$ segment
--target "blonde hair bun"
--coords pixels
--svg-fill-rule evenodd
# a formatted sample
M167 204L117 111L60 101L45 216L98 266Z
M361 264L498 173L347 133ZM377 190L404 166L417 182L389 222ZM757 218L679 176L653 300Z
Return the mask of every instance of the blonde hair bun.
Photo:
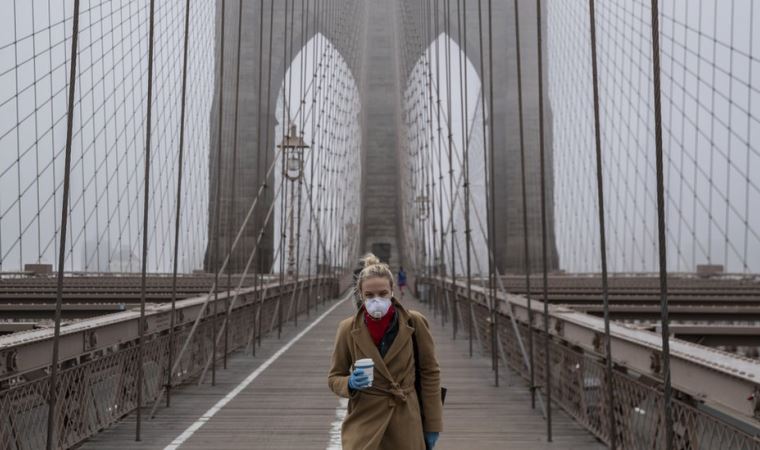
M388 265L384 263L382 263L378 257L372 253L366 253L361 259L363 264L363 268L358 277L356 289L361 293L361 287L364 280L375 277L385 278L389 280L392 289L394 285L394 277Z
M372 253L366 253L361 259L364 268L374 265L381 264L381 262L377 256L376 256Z

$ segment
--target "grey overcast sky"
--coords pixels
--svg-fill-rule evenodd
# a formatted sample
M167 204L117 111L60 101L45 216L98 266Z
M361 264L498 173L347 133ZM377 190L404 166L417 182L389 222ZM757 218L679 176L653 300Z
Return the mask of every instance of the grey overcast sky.
M731 272L760 272L760 33L752 26L760 21L760 9L749 0L734 0L732 8L719 7L720 0L662 1L662 45L663 109L665 137L669 270L691 272L698 263L723 264ZM71 222L67 270L133 271L139 268L143 149L147 39L147 1L102 2L93 0L83 12L73 163ZM19 0L0 17L0 270L13 271L30 262L54 263L61 203L62 153L65 136L66 81L72 1ZM598 2L599 49L607 223L612 271L652 271L657 268L650 32L646 0L610 0ZM556 231L562 269L570 271L597 271L599 260L587 11L586 2L559 0L547 3L549 74L548 85L553 114ZM159 2L156 66L159 94L155 101L152 217L149 270L160 273L169 270L176 162L180 53L183 1ZM213 89L214 1L194 2L189 105L186 170L188 177L187 204L195 205L183 214L181 270L200 268L206 244L208 117ZM477 111L481 82L468 62L468 123L483 126ZM462 136L459 93L451 97L454 140L460 144ZM471 170L483 172L482 143L473 135ZM473 207L482 211L484 186L473 185ZM475 259L483 257L485 241L475 227ZM301 68L297 58L292 73L312 70L308 63ZM461 203L454 214L455 223L461 219ZM452 61L460 49L452 43ZM452 74L453 85L459 84L459 73ZM347 161L347 170L358 170ZM444 51L443 38L436 42Z

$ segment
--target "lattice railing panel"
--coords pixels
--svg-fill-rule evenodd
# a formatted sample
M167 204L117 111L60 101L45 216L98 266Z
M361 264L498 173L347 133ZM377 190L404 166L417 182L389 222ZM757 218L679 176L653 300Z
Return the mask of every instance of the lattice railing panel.
M59 448L70 448L118 421L137 408L138 347L134 341L120 349L70 367L75 361L65 362L58 378L56 410L56 433ZM0 449L21 450L34 450L45 447L48 412L49 378L43 372L38 379L0 392ZM293 297L291 288L277 293L264 294L267 298L236 308L231 315L227 349L229 353L249 345L253 337L252 330L265 336L276 324L278 299L281 307L286 308ZM143 405L152 405L166 382L169 346L173 344L175 357L190 334L190 326L177 330L172 343L167 330L146 337L143 347ZM172 385L178 385L197 379L211 357L214 339L212 313L208 313L200 323L178 368L172 378ZM217 327L219 333L224 316L224 300L219 300ZM217 358L224 356L224 339L219 339L217 349ZM332 290L335 286L331 281L324 288ZM302 313L306 307L304 302L299 308ZM283 321L291 318L283 314Z
M613 375L614 403L611 408L605 396L606 382L604 361L552 337L549 342L552 398L553 403L561 408L580 424L604 442L609 443L609 421L614 411L618 445L623 449L640 450L656 450L665 449L664 395L660 389L646 384L633 376L616 370ZM680 450L760 450L760 440L724 421L676 397L672 406L675 440L674 448ZM525 379L529 379L529 372L509 317L498 315L498 336L501 344L499 360ZM484 354L491 353L491 314L482 295L473 293L473 325L480 337L480 347ZM535 383L539 388L545 384L545 335L539 327L540 323L533 323L533 359L535 366ZM439 311L453 311L452 303L445 305L446 298L453 299L449 283L443 288L434 285L430 291L440 295L433 298ZM460 330L466 330L470 303L460 292L457 298L462 313ZM528 327L521 321L516 324L527 352L528 346Z

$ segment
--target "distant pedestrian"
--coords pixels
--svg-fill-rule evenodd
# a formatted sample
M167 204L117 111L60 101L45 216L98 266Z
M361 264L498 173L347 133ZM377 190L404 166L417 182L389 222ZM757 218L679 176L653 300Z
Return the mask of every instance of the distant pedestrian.
M357 288L363 300L362 308L353 316L339 323L328 381L329 388L338 395L349 399L347 415L342 424L341 435L343 450L432 450L442 429L442 403L439 366L435 354L435 346L426 318L419 312L408 310L392 295L394 278L390 268L369 253L357 282Z
M407 284L407 277L406 273L403 268L404 267L400 267L397 276L398 283L399 289L401 295L401 299L405 298L404 297L404 290Z

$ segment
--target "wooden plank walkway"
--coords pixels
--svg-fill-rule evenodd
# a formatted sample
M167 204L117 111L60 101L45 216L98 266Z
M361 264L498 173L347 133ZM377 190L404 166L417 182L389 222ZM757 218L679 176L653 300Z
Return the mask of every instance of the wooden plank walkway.
M238 352L229 359L229 370L217 372L217 386L188 386L176 389L169 409L159 409L156 419L143 421L142 442L134 442L134 415L84 443L81 449L163 449L194 424L202 424L179 448L188 449L339 449L340 420L345 411L345 401L341 401L327 388L326 377L338 322L353 313L351 301L343 301L297 341L265 368L260 367L325 311L313 314L310 321L301 321L301 329L287 327L281 339L265 339L255 358ZM465 340L452 341L449 330L431 320L441 365L443 382L449 389L445 410L444 430L436 450L466 449L555 450L605 449L592 436L564 414L555 409L554 443L545 442L545 424L538 411L529 408L529 393L521 379L512 376L512 386L505 377L500 388L493 387L490 359L480 356L469 359ZM205 421L198 420L226 395L229 401ZM258 370L259 375L243 388L240 384ZM408 300L410 307L426 312L417 301ZM229 394L237 388L239 392L233 399Z

